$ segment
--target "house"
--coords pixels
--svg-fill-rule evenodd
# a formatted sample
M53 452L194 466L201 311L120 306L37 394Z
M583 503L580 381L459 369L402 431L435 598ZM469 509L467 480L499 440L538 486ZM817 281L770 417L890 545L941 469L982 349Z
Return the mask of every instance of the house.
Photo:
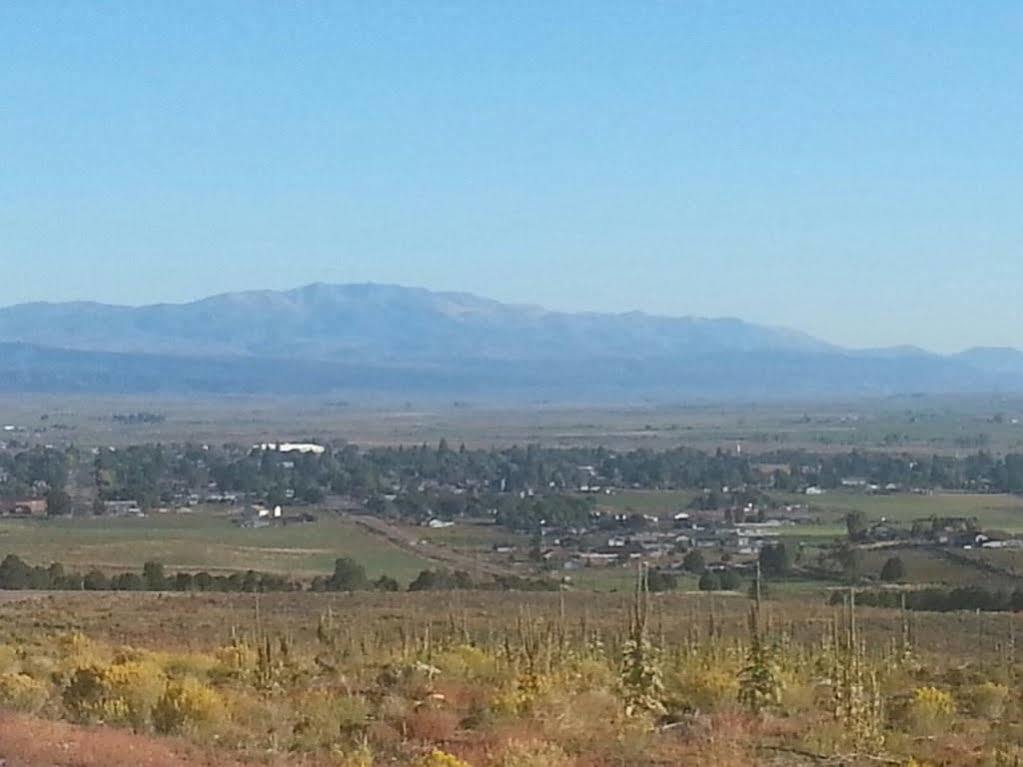
M113 500L103 502L104 513L111 516L142 516L143 512L137 501L131 500Z
M14 498L12 499L0 499L0 516L19 516L24 517L41 516L45 516L47 511L47 505L45 499L37 498Z
M285 442L281 443L262 443L254 446L255 449L266 450L273 450L283 453L297 452L303 454L307 453L317 455L323 454L327 448L320 445L312 443L296 443Z

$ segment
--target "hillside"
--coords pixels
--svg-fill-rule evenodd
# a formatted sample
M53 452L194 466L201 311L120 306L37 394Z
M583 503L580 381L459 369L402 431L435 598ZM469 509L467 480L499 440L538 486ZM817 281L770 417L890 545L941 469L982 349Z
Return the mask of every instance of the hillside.
M403 397L470 397L482 399L619 401L738 398L751 399L1023 390L1023 355L1014 350L982 349L946 357L911 348L848 351L795 331L755 325L737 319L675 318L642 314L568 313L502 303L462 293L441 293L397 286L316 284L285 292L261 291L225 294L190 303L127 307L92 303L26 304L0 309L0 387L1 391L224 393L299 393L338 392Z

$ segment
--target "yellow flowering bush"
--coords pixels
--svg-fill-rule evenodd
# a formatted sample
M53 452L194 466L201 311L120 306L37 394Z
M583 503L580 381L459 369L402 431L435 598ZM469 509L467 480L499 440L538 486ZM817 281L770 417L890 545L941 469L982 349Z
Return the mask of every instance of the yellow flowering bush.
M48 697L49 689L48 685L24 674L18 673L0 674L0 706L23 712L34 713L41 709Z
M164 734L194 731L216 723L223 717L224 702L216 690L192 678L187 678L180 681L170 683L155 705L153 712L153 724L157 731Z
M440 750L435 749L418 763L416 767L471 767L467 763L448 753Z
M950 724L955 712L955 703L951 694L937 688L928 686L917 688L907 710L907 723L913 731L919 734L935 734L947 728Z
M73 718L83 721L97 721L129 724L137 729L146 725L151 713L165 686L165 678L161 669L156 664L146 660L126 660L112 665L94 664L78 668L72 675L63 691L63 700L66 708Z

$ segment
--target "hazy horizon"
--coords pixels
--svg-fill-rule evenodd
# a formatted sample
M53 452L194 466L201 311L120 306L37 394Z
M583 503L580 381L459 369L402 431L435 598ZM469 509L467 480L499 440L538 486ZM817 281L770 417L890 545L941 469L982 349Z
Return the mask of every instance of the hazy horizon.
M739 3L633 4L591 3L359 7L182 3L161 5L9 4L0 9L7 46L0 82L5 173L1 177L0 305L78 299L126 305L189 301L220 293L322 282L408 284L561 310L728 318L800 331L834 344L858 348L912 345L945 353L977 346L1023 347L1017 298L1023 283L1023 175L1021 7L1011 4L778 3L758 8Z

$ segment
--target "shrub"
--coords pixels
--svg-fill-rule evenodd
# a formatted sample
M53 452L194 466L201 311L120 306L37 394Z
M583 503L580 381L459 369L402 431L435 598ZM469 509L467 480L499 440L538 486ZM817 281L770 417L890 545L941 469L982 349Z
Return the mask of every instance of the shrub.
M165 686L166 680L161 669L154 663L144 660L129 660L110 666L105 674L110 696L116 708L116 714L107 719L123 721L138 729L147 724L151 713Z
M955 701L949 693L934 687L922 687L916 689L906 712L907 723L914 732L923 735L931 735L939 733L948 727L955 713Z
M48 697L49 689L47 685L27 675L18 673L0 674L0 706L21 712L36 713L43 707Z
M967 688L964 694L965 701L970 712L975 717L994 720L1002 717L1009 695L1009 690L1006 686L990 682L985 683Z
M562 749L555 744L543 741L511 741L505 747L499 757L494 763L494 767L564 767L570 763L570 759Z
M471 767L467 763L450 754L440 750L435 749L418 763L415 767Z
M699 578L698 588L702 591L718 591L721 587L720 578L714 573L707 571Z
M369 720L369 708L363 698L337 694L327 690L314 690L298 696L292 703L293 709L300 717L292 729L298 746L311 749L336 744L340 737L349 738L364 732Z
M339 753L339 767L372 767L375 763L374 751L366 740L362 740L357 746L350 750Z
M685 706L701 711L713 711L735 701L738 693L738 680L735 672L722 668L713 667L692 669L679 680L680 684L677 693Z
M18 669L19 663L18 654L15 648L8 645L0 644L0 674L12 673Z
M221 718L223 702L219 694L211 688L194 679L187 678L179 682L171 682L157 702L153 712L153 722L157 731L164 734L169 734L192 731L214 724Z
M219 677L239 679L245 677L254 671L257 665L258 657L257 651L246 644L239 642L235 642L217 650L214 654L217 665L213 668L211 673Z
M72 718L79 721L102 720L107 693L104 669L98 665L91 665L76 669L63 690L62 696L65 707Z
M154 663L144 660L125 660L109 666L95 664L77 669L64 689L63 698L65 706L74 718L84 721L98 721L129 724L137 729L145 726L165 684L165 678L160 668Z
M434 659L435 665L445 673L455 677L476 681L495 681L498 677L498 661L496 657L479 648L468 645L458 645L445 652Z
M903 561L900 557L895 556L886 560L880 573L880 579L885 582L893 583L905 580L907 574L905 565Z
M413 739L430 742L440 742L450 740L457 730L461 719L455 712L427 707L422 707L413 712L405 721L405 726L408 736Z

